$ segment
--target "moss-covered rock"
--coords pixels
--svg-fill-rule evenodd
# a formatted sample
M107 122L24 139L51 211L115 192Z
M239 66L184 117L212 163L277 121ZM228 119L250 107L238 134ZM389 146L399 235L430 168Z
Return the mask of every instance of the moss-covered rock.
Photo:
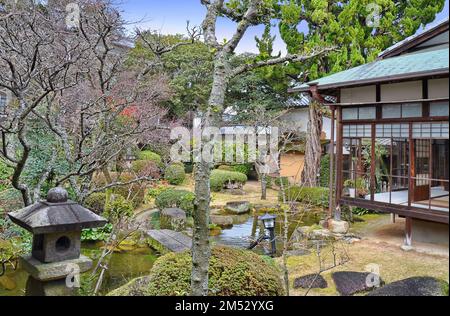
M280 273L271 258L262 257L250 251L221 246L217 246L212 249L209 274L209 294L217 296L279 296L284 294ZM190 279L192 262L190 252L176 254L171 253L159 258L155 263L148 277L136 279L124 286L108 294L110 296L179 296L190 295Z

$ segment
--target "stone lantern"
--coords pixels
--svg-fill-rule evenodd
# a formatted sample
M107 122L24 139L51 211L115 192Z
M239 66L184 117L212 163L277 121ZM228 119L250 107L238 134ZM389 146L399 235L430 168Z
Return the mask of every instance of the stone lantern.
M77 286L75 280L82 273L88 271L92 266L92 260L81 255L81 230L87 228L103 227L108 221L89 210L68 199L68 192L62 188L54 188L49 191L46 201L39 202L18 211L7 214L13 222L27 230L33 234L32 254L21 258L21 264L30 275L27 283L26 296L49 296L72 295Z

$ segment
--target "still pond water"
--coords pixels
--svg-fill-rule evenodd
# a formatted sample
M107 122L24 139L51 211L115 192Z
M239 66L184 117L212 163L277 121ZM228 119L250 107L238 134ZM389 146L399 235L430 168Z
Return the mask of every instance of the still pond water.
M103 281L101 294L105 294L125 284L132 279L148 274L159 254L151 249L147 248L141 248L130 251L117 253L112 254L108 270ZM233 216L234 222L234 226L230 229L224 229L220 235L211 238L213 243L246 248L252 243L252 241L257 239L263 231L257 216L243 215L238 216ZM26 282L28 274L19 268L17 271L8 271L5 276L0 278L0 296L19 296L24 295ZM298 226L310 226L318 223L321 218L320 213L310 213L306 215L294 215L289 217L289 236ZM94 260L94 265L96 260L101 255L101 250L93 244L83 244L82 254ZM283 230L282 219L278 217L276 229L278 251L282 250L282 245L281 236L283 236ZM256 253L264 254L268 247L267 243L253 249Z

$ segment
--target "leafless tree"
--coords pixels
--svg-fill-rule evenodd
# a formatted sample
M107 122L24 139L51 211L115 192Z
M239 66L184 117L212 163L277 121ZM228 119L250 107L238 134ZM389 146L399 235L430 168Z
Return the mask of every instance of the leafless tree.
M120 15L109 0L76 0L80 10L76 26L68 27L66 7L68 0L49 1L46 7L24 0L25 9L2 14L0 22L0 87L9 91L14 98L6 110L7 118L0 124L1 140L0 155L14 171L12 178L12 186L21 192L25 206L39 198L42 186L51 174L55 174L55 161L62 158L68 166L64 173L57 173L54 183L59 186L68 182L80 201L95 191L127 183L114 182L108 175L108 166L128 148L136 144L144 133L156 134L165 128L163 121L165 111L158 105L170 96L167 80L159 71L152 71L151 65L144 68L131 68L126 65L127 52L129 48L123 31L125 24ZM32 187L22 179L32 151L37 149L30 137L35 126L43 127L54 141L39 147L48 153L49 158L36 184ZM103 171L108 182L105 188L95 187L92 180L94 173ZM143 177L132 181L145 181L150 179Z

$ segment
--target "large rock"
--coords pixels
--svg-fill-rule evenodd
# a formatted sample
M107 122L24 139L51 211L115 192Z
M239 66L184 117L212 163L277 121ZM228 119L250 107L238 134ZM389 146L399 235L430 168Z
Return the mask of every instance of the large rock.
M160 227L161 229L165 229L177 231L179 232L184 230L186 226L186 213L184 210L177 208L166 208L161 211L160 222Z
M357 293L370 291L375 289L374 281L373 276L375 275L368 272L336 272L331 275L335 284L337 290L340 294L344 296L348 296L353 295ZM378 286L383 285L383 281L378 276L379 282Z
M211 223L212 223L221 227L232 227L233 225L233 217L231 216L227 216L211 215L210 217Z
M448 283L431 277L414 277L391 283L368 294L368 296L448 296Z
M250 210L250 203L245 201L238 201L236 202L228 202L225 207L225 209L226 211L236 215L245 214L249 212Z
M345 221L338 221L331 219L328 222L328 228L332 233L337 234L346 234L349 230L349 223Z
M311 275L306 275L295 279L294 282L294 288L296 289L300 288L305 289L316 289L318 288L323 289L328 287L327 281L320 275L314 274L309 274Z

